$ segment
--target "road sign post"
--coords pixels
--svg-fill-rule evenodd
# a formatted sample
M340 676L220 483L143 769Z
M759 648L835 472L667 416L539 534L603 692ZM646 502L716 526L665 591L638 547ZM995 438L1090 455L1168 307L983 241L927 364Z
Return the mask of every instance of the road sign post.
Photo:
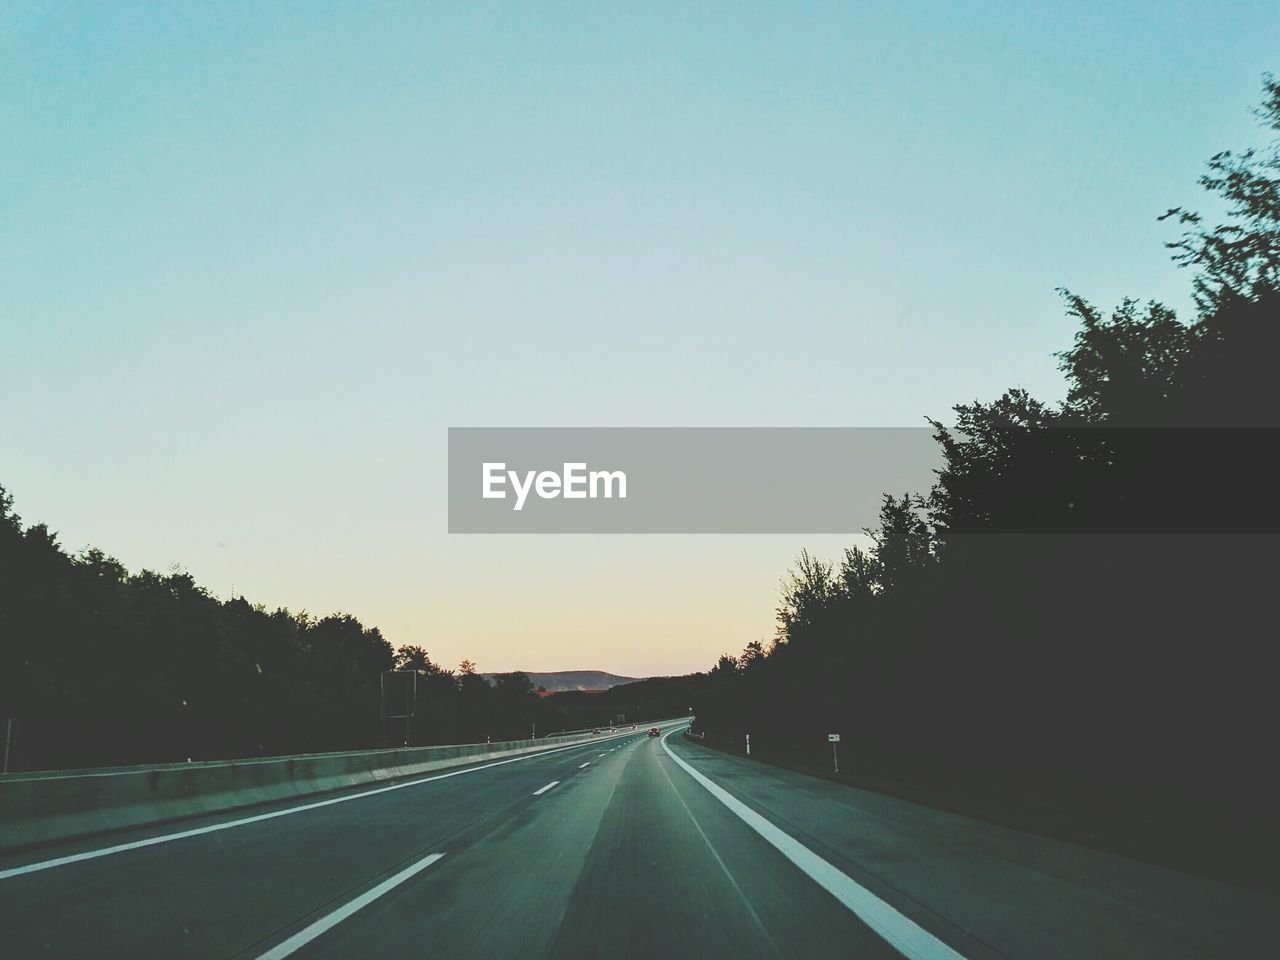
M12 746L14 738L14 732L17 721L13 718L6 719L5 730L5 735L3 757L3 764L0 772L8 773L10 769L10 758Z
M381 677L381 717L384 721L388 719L405 719L404 746L409 746L411 739L411 721L416 712L417 672L413 670L383 671Z
M832 744L833 754L833 765L835 774L839 772L837 746L840 740L840 734L828 734L828 741Z

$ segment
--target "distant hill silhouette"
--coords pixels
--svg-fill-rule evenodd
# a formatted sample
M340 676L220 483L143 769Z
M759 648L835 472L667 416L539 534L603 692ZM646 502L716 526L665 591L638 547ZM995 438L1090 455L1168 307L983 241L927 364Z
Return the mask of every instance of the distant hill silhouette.
M591 670L576 670L559 672L525 672L535 688L541 687L550 693L570 691L603 691L619 685L635 682L638 678L615 675L607 672ZM491 679L501 674L484 674L486 679Z

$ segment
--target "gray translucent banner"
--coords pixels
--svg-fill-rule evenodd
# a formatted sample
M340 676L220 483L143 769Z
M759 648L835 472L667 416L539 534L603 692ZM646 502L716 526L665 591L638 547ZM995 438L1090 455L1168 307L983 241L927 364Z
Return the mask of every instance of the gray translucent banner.
M928 428L449 428L449 533L854 533L876 525L883 494L927 493L942 462L941 451Z

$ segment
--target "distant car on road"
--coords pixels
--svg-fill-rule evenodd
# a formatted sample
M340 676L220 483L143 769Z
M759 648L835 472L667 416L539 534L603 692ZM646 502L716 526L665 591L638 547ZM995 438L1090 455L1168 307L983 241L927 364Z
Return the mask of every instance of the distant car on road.
M660 735L660 729L656 727L649 728L648 735L651 737L655 737Z

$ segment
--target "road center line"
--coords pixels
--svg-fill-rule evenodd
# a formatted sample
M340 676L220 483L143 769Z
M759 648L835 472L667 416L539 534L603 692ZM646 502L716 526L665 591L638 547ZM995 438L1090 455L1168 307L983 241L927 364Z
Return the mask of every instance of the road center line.
M674 753L666 742L674 730L662 737L662 747L669 757L730 810L808 876L831 894L888 943L910 960L966 960L963 956L900 912L712 781Z
M556 780L550 782L533 793L533 796L538 796L548 791L557 785L560 781Z
M183 831L139 840L11 868L0 870L0 880L32 873L51 868L205 834L273 819L453 777L481 771L524 760L543 757L568 750L581 749L585 744L579 743L547 750L543 750L485 764L355 793Z
M667 768L659 765L680 804L685 810L704 843L729 883L737 894L745 909L755 924L761 938L769 944L775 956L781 958L785 956L763 922L749 899L722 859L675 784Z
M586 767L590 765L590 761L588 761L580 765L578 769L583 769Z
M280 960L291 955L344 920L423 870L444 857L444 853L434 853L423 858L308 926L258 957L257 960Z

